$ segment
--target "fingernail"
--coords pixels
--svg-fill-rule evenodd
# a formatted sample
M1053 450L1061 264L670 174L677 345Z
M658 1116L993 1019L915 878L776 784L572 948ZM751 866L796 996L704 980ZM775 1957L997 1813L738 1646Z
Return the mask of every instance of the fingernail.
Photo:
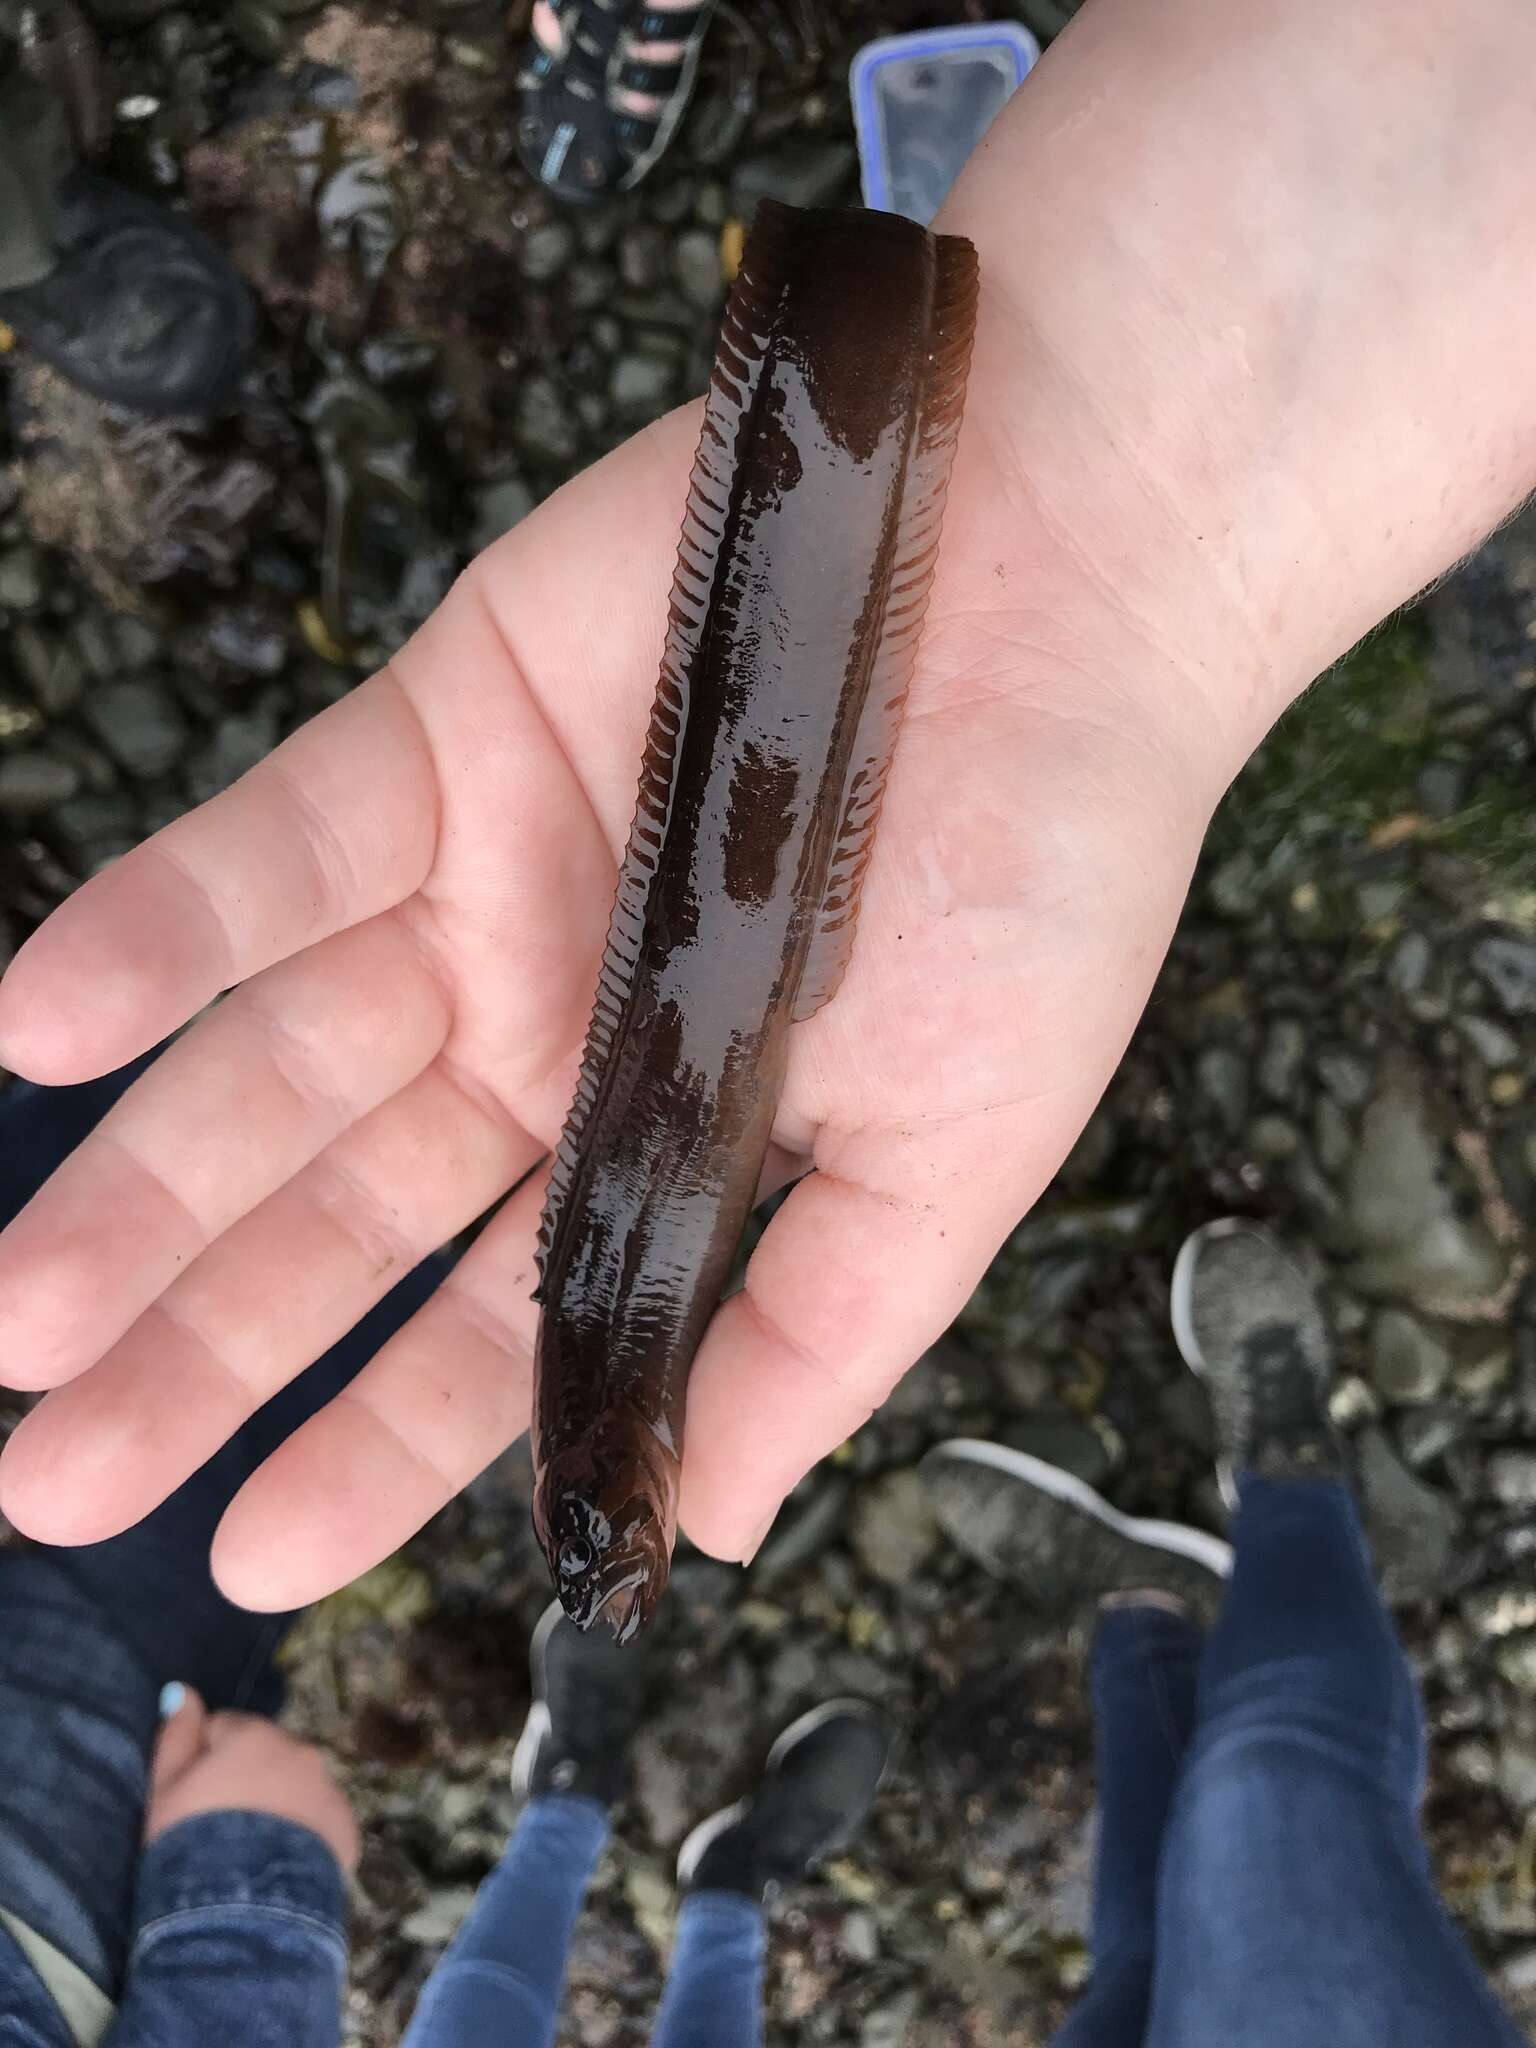
M777 1509L764 1522L743 1550L741 1561L744 1568L750 1565L771 1532L777 1517Z
M187 1696L186 1687L182 1682L173 1680L166 1683L161 1689L158 1702L160 1718L165 1721L171 1719L185 1704Z

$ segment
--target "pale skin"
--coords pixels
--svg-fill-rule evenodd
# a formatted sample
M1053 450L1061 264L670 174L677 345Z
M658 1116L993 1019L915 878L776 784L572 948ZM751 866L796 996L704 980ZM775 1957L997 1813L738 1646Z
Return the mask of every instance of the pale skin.
M144 1833L149 1843L180 1822L208 1812L236 1810L263 1812L305 1827L324 1841L346 1873L356 1869L361 1844L356 1822L320 1751L262 1717L232 1712L210 1713L198 1695L190 1691L185 1702L162 1728L153 1757Z
M1265 10L1218 0L1093 0L983 146L940 224L976 240L985 277L978 348L933 605L845 988L795 1039L773 1157L778 1178L805 1172L707 1336L690 1390L682 1522L715 1555L750 1556L790 1485L859 1424L948 1321L1072 1144L1120 1057L1162 959L1212 806L1270 723L1328 661L1477 541L1536 481L1536 13L1525 0L1466 0L1452 24L1427 0L1297 0ZM84 887L25 947L0 988L0 1060L41 1082L74 1082L122 1064L228 990L0 1238L0 1361L9 1384L54 1390L14 1433L0 1468L0 1505L26 1532L55 1543L99 1539L137 1519L423 1254L465 1224L547 1153L565 1113L628 818L697 416L683 412L585 474L479 561L395 662L232 789ZM233 1599L274 1610L324 1595L393 1549L526 1427L529 1409L536 1173L406 1331L245 1486L218 1532L214 1568Z

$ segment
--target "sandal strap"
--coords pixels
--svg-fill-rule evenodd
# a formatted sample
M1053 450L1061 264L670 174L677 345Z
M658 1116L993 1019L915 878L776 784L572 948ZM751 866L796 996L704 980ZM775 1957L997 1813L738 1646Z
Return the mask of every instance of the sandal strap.
M665 62L646 62L631 60L623 65L619 74L619 83L625 89L643 94L666 98L676 90L682 79L685 67L682 59Z
M633 31L636 40L645 43L682 43L687 41L700 26L709 10L706 3L689 7L673 9L649 9L642 13Z

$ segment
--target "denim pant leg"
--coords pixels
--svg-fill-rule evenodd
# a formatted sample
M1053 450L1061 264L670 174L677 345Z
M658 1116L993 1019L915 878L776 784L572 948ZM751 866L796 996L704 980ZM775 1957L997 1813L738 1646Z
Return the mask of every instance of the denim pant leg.
M151 1750L158 1723L158 1686L90 1601L44 1553L11 1551L0 1557L0 1904L77 1965L110 1998L119 1993L126 1958Z
M609 1832L608 1815L595 1801L579 1796L554 1792L534 1799L525 1807L501 1862L482 1885L466 1922L428 1979L401 2048L552 2048L556 2035L567 1953L578 1913Z
M1197 1675L1205 1636L1194 1621L1150 1605L1109 1610L1099 1618L1094 1641L1091 1675L1095 1717L1098 1815L1091 1939L1093 1970L1086 1992L1056 2038L1054 2048L1141 2048L1146 2028L1154 1964L1157 1882L1163 1838L1195 1717Z
M1268 1480L1249 1475L1242 1482L1233 1586L1202 1665L1198 1721L1165 1839L1158 1900L1158 1940L1147 2048L1315 2048L1520 2048L1522 2038L1493 1996L1436 1892L1418 1824L1423 1752L1418 1691L1377 1588L1353 1502L1345 1486L1326 1480Z
M650 2048L759 2048L763 2038L763 1985L766 1950L766 1923L761 1906L741 1893L707 1890L692 1894L683 1901L673 1956Z

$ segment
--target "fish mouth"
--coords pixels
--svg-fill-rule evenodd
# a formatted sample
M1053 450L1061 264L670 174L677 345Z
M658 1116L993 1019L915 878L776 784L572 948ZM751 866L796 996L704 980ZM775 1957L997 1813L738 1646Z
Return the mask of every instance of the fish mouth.
M668 1580L670 1559L665 1527L649 1500L631 1499L616 1515L606 1515L580 1491L559 1492L551 1505L543 1496L536 1502L535 1525L563 1610L576 1627L585 1632L603 1620L620 1644L631 1641L652 1618Z

